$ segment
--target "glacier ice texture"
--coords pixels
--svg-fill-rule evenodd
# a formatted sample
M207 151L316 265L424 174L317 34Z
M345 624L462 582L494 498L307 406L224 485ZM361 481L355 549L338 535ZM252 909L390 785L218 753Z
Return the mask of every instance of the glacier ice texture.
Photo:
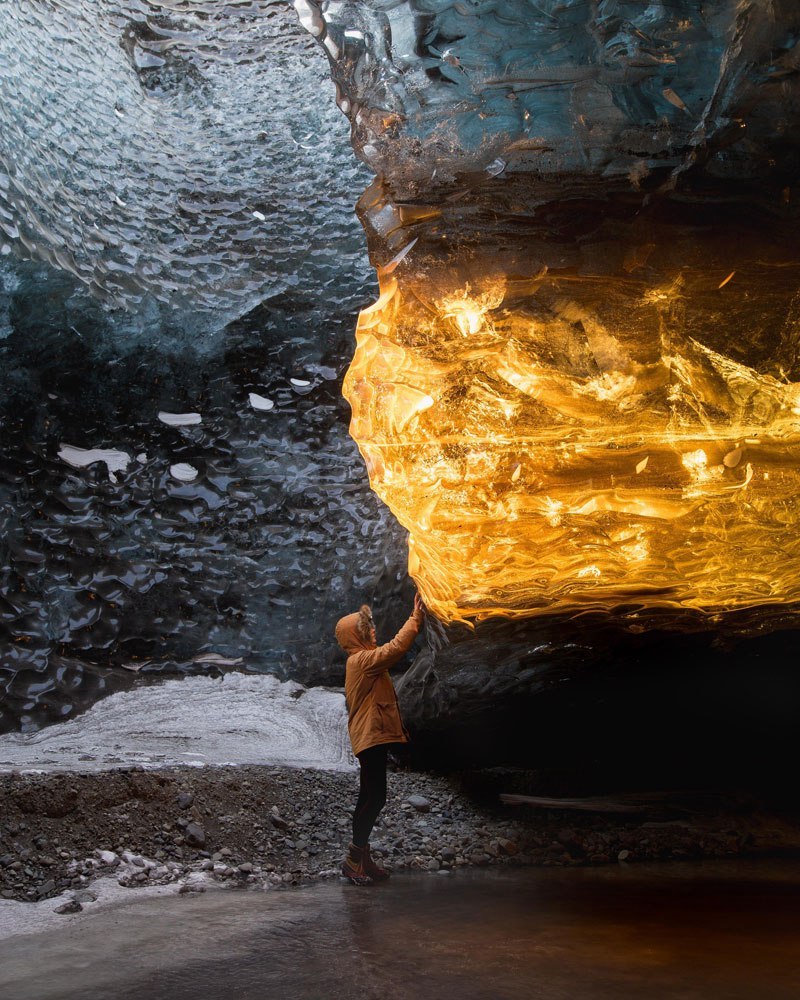
M800 93L797 77L799 14L793 0L682 0L643 2L636 0L458 0L296 0L304 24L323 45L331 63L339 107L350 117L355 147L373 171L388 180L397 195L430 191L466 174L530 173L529 203L543 179L563 177L606 191L617 179L654 184L674 183L687 169L721 179L748 178L775 183L796 180L798 145L796 122Z
M0 347L5 386L1 405L0 524L3 557L0 569L0 628L3 634L0 691L1 727L30 729L61 718L139 675L157 672L217 672L234 666L307 682L340 683L343 665L329 635L340 614L374 596L396 625L404 614L391 606L400 593L409 601L405 572L406 548L402 532L369 490L355 446L346 434L347 415L338 384L348 356L356 303L365 291L358 275L340 283L338 303L319 302L299 294L277 297L224 329L219 349L198 354L164 335L127 353L118 348L119 323L68 276L39 265L16 264L16 290L7 298L12 331ZM158 418L160 412L200 413L201 422L172 426ZM248 396L255 391L275 402L270 410L254 409ZM198 470L189 482L174 474L181 465Z
M134 0L61 0L57 3L0 1L0 251L45 261L73 275L110 306L146 307L206 315L207 326L246 313L266 297L293 288L302 274L305 286L325 289L361 248L349 222L352 192L361 186L359 167L334 138L343 135L337 110L317 97L325 79L325 62L286 4L265 0L164 3Z
M0 670L2 727L33 729L148 671L226 669L227 663L307 681L338 677L327 628L343 609L376 593L389 632L406 595L404 533L367 487L339 394L357 310L371 291L350 200L369 180L346 145L346 126L329 95L323 46L359 157L378 177L359 202L372 263L427 310L432 286L443 294L509 274L522 301L542 275L552 284L534 308L570 328L564 353L586 358L583 319L596 313L632 338L639 332L628 289L638 281L658 290L679 272L710 273L710 286L682 300L666 321L698 327L712 347L726 345L762 377L798 379L796 316L799 12L791 2L580 0L397 0L296 2L305 35L288 5L267 0L161 3L154 0L60 0L54 3L0 1L0 370L3 379L0 502L4 546L0 609L6 644ZM533 632L519 621L454 639L443 658L475 660L484 634L490 650L506 650L517 679L527 668ZM436 681L437 632L432 655L408 682ZM100 461L76 468L77 449L98 450ZM721 307L715 292L734 268L738 275ZM647 319L649 335L661 321L657 308ZM746 327L746 344L726 334ZM582 650L592 657L591 624Z
M761 623L800 604L800 551L795 543L796 446L800 436L800 254L797 247L800 12L792 5L710 0L669 3L583 2L297 2L304 22L325 48L357 151L378 176L358 203L382 295L359 319L356 355L343 385L353 409L352 427L375 489L410 533L410 570L429 605L444 619L631 610L636 628L669 609L693 628L698 617L764 607Z
M731 739L747 739L748 706L773 676L787 704L797 705L796 683L780 674L796 636L800 583L797 494L800 381L800 255L797 238L800 155L800 8L789 0L681 0L642 2L623 0L296 0L303 24L324 48L357 154L377 177L358 204L383 294L359 320L359 349L344 388L359 417L353 425L374 486L411 533L413 574L430 603L455 625L427 630L429 645L402 682L401 703L421 747L454 763L503 763L555 746L564 723L576 758L603 753L603 717L616 732L617 772L634 745L642 760L668 760L672 733L694 712L690 759ZM765 742L779 758L789 747L787 715L771 704L761 723ZM693 689L716 692L731 668L731 725L714 730L714 697L692 703ZM540 743L525 728L547 707L546 691L566 691ZM689 671L659 715L659 690L685 665ZM626 687L636 695L609 704Z
M135 0L17 4L0 0L0 429L0 729L34 730L150 673L254 670L307 682L341 683L343 662L330 637L339 615L383 593L390 629L406 614L391 607L398 593L409 599L403 534L368 488L355 447L346 434L347 411L339 389L358 307L370 297L372 279L351 200L369 179L349 149L346 123L332 102L317 99L329 84L326 63L288 5L263 2L146 3Z

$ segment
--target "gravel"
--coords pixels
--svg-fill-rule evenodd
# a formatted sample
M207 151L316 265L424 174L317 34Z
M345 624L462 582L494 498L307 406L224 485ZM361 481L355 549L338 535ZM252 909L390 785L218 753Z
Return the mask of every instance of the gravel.
M357 774L281 767L238 766L224 767L123 768L102 773L0 774L0 898L34 901L70 893L68 913L92 906L101 879L112 879L125 888L177 884L182 892L204 891L204 879L238 886L283 887L336 877L347 844L358 779ZM716 810L680 819L665 818L664 810L627 817L503 805L497 800L475 800L460 779L400 770L389 774L388 800L371 840L374 855L393 871L416 869L438 875L470 866L619 864L654 859L720 857L800 849L798 825L756 812Z

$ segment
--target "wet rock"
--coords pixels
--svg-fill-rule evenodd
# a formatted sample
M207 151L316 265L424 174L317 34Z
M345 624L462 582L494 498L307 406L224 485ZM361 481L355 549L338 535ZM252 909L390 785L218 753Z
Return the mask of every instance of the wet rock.
M517 845L513 840L501 837L497 839L498 848L504 855L515 855L519 849Z
M204 885L197 883L183 883L178 890L178 894L185 895L191 893L203 893L207 890Z
M88 903L96 901L98 897L96 892L87 889L83 889L72 893L72 899L81 904Z
M273 806L271 810L269 818L273 826L277 829L283 831L288 831L290 828L290 824L281 816L277 807Z

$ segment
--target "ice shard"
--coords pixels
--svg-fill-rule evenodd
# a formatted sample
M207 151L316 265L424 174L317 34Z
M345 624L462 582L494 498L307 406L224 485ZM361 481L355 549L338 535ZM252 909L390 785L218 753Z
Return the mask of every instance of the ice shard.
M600 613L637 630L657 625L695 629L724 616L731 628L766 630L792 620L800 595L797 494L800 483L800 249L797 242L800 123L800 12L795 4L705 0L643 3L614 0L336 2L297 2L302 20L328 52L339 106L349 116L356 152L378 176L358 206L382 288L379 300L359 317L356 353L344 384L356 437L374 488L410 533L410 570L430 607L445 621Z

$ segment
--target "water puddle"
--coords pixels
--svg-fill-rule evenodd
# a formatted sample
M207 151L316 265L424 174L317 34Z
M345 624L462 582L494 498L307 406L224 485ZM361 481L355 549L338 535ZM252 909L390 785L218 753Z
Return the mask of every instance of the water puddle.
M14 938L0 946L0 987L6 1000L177 1000L200 997L206 1000L300 1000L326 998L411 1000L431 997L463 1000L677 998L684 1000L790 1000L800 997L800 862L735 862L464 873L451 877L405 874L383 887L361 890L337 883L296 890L265 893L225 891L195 896L144 899L96 914L65 918L65 925L47 933Z

